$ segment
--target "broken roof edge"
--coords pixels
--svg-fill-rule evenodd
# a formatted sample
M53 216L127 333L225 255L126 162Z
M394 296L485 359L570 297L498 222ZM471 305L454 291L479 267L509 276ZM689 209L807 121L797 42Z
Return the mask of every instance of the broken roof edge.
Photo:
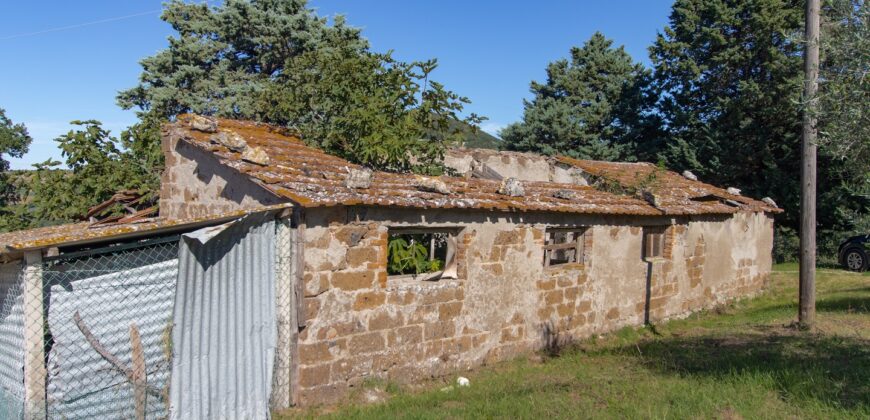
M666 168L661 169L670 176L683 182L705 191L705 194L695 197L686 197L690 200L694 200L703 196L714 196L720 198L724 201L731 201L739 205L734 212L756 212L761 211L766 213L779 214L785 211L781 208L770 205L762 200L746 196L732 194L724 188L693 179L688 179L684 176ZM584 160L561 155L557 155L552 158L557 162L573 166L595 177L606 179L617 183L624 188L637 188L637 185L630 185L605 169L591 170L590 166L599 165L609 165L629 167L634 166L641 166L654 171L661 167L649 162L619 162ZM663 210L667 214L677 215L680 213Z
M251 208L200 217L178 219L154 218L125 224L93 227L88 222L74 223L22 230L0 234L0 258L6 262L19 259L24 252L62 246L76 246L105 243L111 241L123 241L161 234L168 234L223 223L249 215L268 212L277 212L295 207L291 202L273 205Z

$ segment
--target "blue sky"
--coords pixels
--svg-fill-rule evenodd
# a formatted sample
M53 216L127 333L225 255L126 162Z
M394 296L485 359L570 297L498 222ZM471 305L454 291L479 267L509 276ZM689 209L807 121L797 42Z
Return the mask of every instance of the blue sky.
M313 0L309 3L323 16L344 14L350 24L360 27L376 51L393 50L396 58L407 60L437 58L440 65L432 77L473 101L467 110L489 117L483 129L492 132L522 117L522 99L529 97L528 87L530 80L542 80L546 63L567 55L570 46L583 44L597 29L644 64L649 64L647 48L667 22L671 0L552 1L526 2L495 1L337 0ZM62 158L53 139L71 129L70 120L98 119L115 134L135 121L135 113L117 108L114 98L118 91L135 85L140 71L138 60L165 47L172 30L159 19L161 0L6 2L0 15L0 50L5 58L0 66L0 105L13 121L25 123L35 141L25 158L11 160L13 169L30 168L33 163Z

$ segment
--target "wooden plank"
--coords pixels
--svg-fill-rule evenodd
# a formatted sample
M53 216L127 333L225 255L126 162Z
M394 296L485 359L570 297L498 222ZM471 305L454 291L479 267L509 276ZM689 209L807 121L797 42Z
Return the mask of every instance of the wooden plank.
M24 305L24 349L25 353L24 364L25 400L24 415L25 419L44 419L46 415L46 372L44 348L44 329L45 321L44 316L43 279L42 256L41 250L25 252L25 261L23 293Z
M145 420L146 414L147 394L146 390L147 382L145 360L144 352L139 332L135 324L131 324L129 329L131 345L131 357L132 369L131 382L134 388L134 403L136 420Z
M305 229L304 210L300 208L293 213L293 256L292 262L294 275L292 277L294 293L291 294L291 308L295 308L295 311L291 310L291 325L297 326L291 330L291 338L290 393L290 405L297 405L299 401L299 350L298 341L299 331L305 327L303 300L304 296L303 292L304 262L304 241Z
M573 249L578 247L578 243L573 241L571 242L552 244L545 245L544 248L546 250L556 250L569 249Z

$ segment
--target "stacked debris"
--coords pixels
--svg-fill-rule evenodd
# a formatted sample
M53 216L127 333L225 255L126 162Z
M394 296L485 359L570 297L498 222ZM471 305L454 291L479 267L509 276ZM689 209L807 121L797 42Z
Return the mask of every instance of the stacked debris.
M153 204L153 200L149 195L133 190L126 190L118 192L107 200L95 206L91 207L85 217L90 223L90 227L103 226L113 224L131 223L148 219L149 217L157 214L159 207Z

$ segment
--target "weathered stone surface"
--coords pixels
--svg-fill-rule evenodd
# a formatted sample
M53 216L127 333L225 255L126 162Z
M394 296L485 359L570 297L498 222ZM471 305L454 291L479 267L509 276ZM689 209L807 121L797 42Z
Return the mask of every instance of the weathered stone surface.
M688 170L686 170L682 172L682 176L686 178L687 179L694 181L698 181L698 179L696 175L690 171Z
M270 158L266 152L262 148L258 147L246 147L242 153L241 158L242 160L264 166L270 165Z
M371 169L366 168L350 168L345 183L348 188L361 189L365 189L370 188L372 182L373 172Z
M212 133L216 132L218 128L218 124L217 120L209 117L197 115L193 115L190 119L190 127L195 130L203 132Z
M572 200L576 198L576 194L574 191L565 189L561 189L556 191L553 195L556 199L557 198L568 200Z
M331 275L331 286L344 290L356 290L369 288L373 285L374 277L374 273L371 271L355 271L351 272L336 272Z
M353 309L358 311L362 310L371 309L378 307L384 304L386 297L385 293L381 292L365 292L358 295L357 296L353 306Z
M451 192L450 188L441 180L437 178L418 175L414 176L414 183L415 187L421 190L440 193L441 194L450 194Z
M222 131L210 137L211 141L222 145L235 152L243 152L247 147L247 143L243 137L233 131Z
M641 323L648 317L656 322L760 290L770 263L764 259L771 245L752 236L770 229L770 218L763 214L739 213L726 221L678 223L666 229L665 259L649 265L640 258L643 238L641 223L627 224L621 219L607 219L600 225L592 223L584 240L588 261L545 269L541 260L546 224L539 224L531 214L519 224L488 216L485 223L469 223L457 241L457 259L462 265L460 279L423 282L402 278L386 279L386 226L366 221L348 225L337 219L324 228L312 227L306 245L316 257L305 265L306 294L317 292L318 308L308 327L300 332L300 369L306 369L300 387L301 403L328 402L335 397L324 392L344 392L343 385L355 386L372 376L404 381L446 374L487 361L508 359L541 347L541 325L547 325L565 342ZM545 220L561 226L588 223L588 219L559 215ZM413 224L442 223L441 212L412 216ZM724 260L706 256L712 253L735 256ZM651 283L649 307L646 299L647 281ZM328 366L329 382L322 380Z
M364 354L384 350L385 346L385 339L382 333L378 332L369 333L358 335L351 338L348 345L357 354Z
M524 196L525 194L522 182L515 178L505 178L502 182L498 190L499 194L511 196L516 197Z

